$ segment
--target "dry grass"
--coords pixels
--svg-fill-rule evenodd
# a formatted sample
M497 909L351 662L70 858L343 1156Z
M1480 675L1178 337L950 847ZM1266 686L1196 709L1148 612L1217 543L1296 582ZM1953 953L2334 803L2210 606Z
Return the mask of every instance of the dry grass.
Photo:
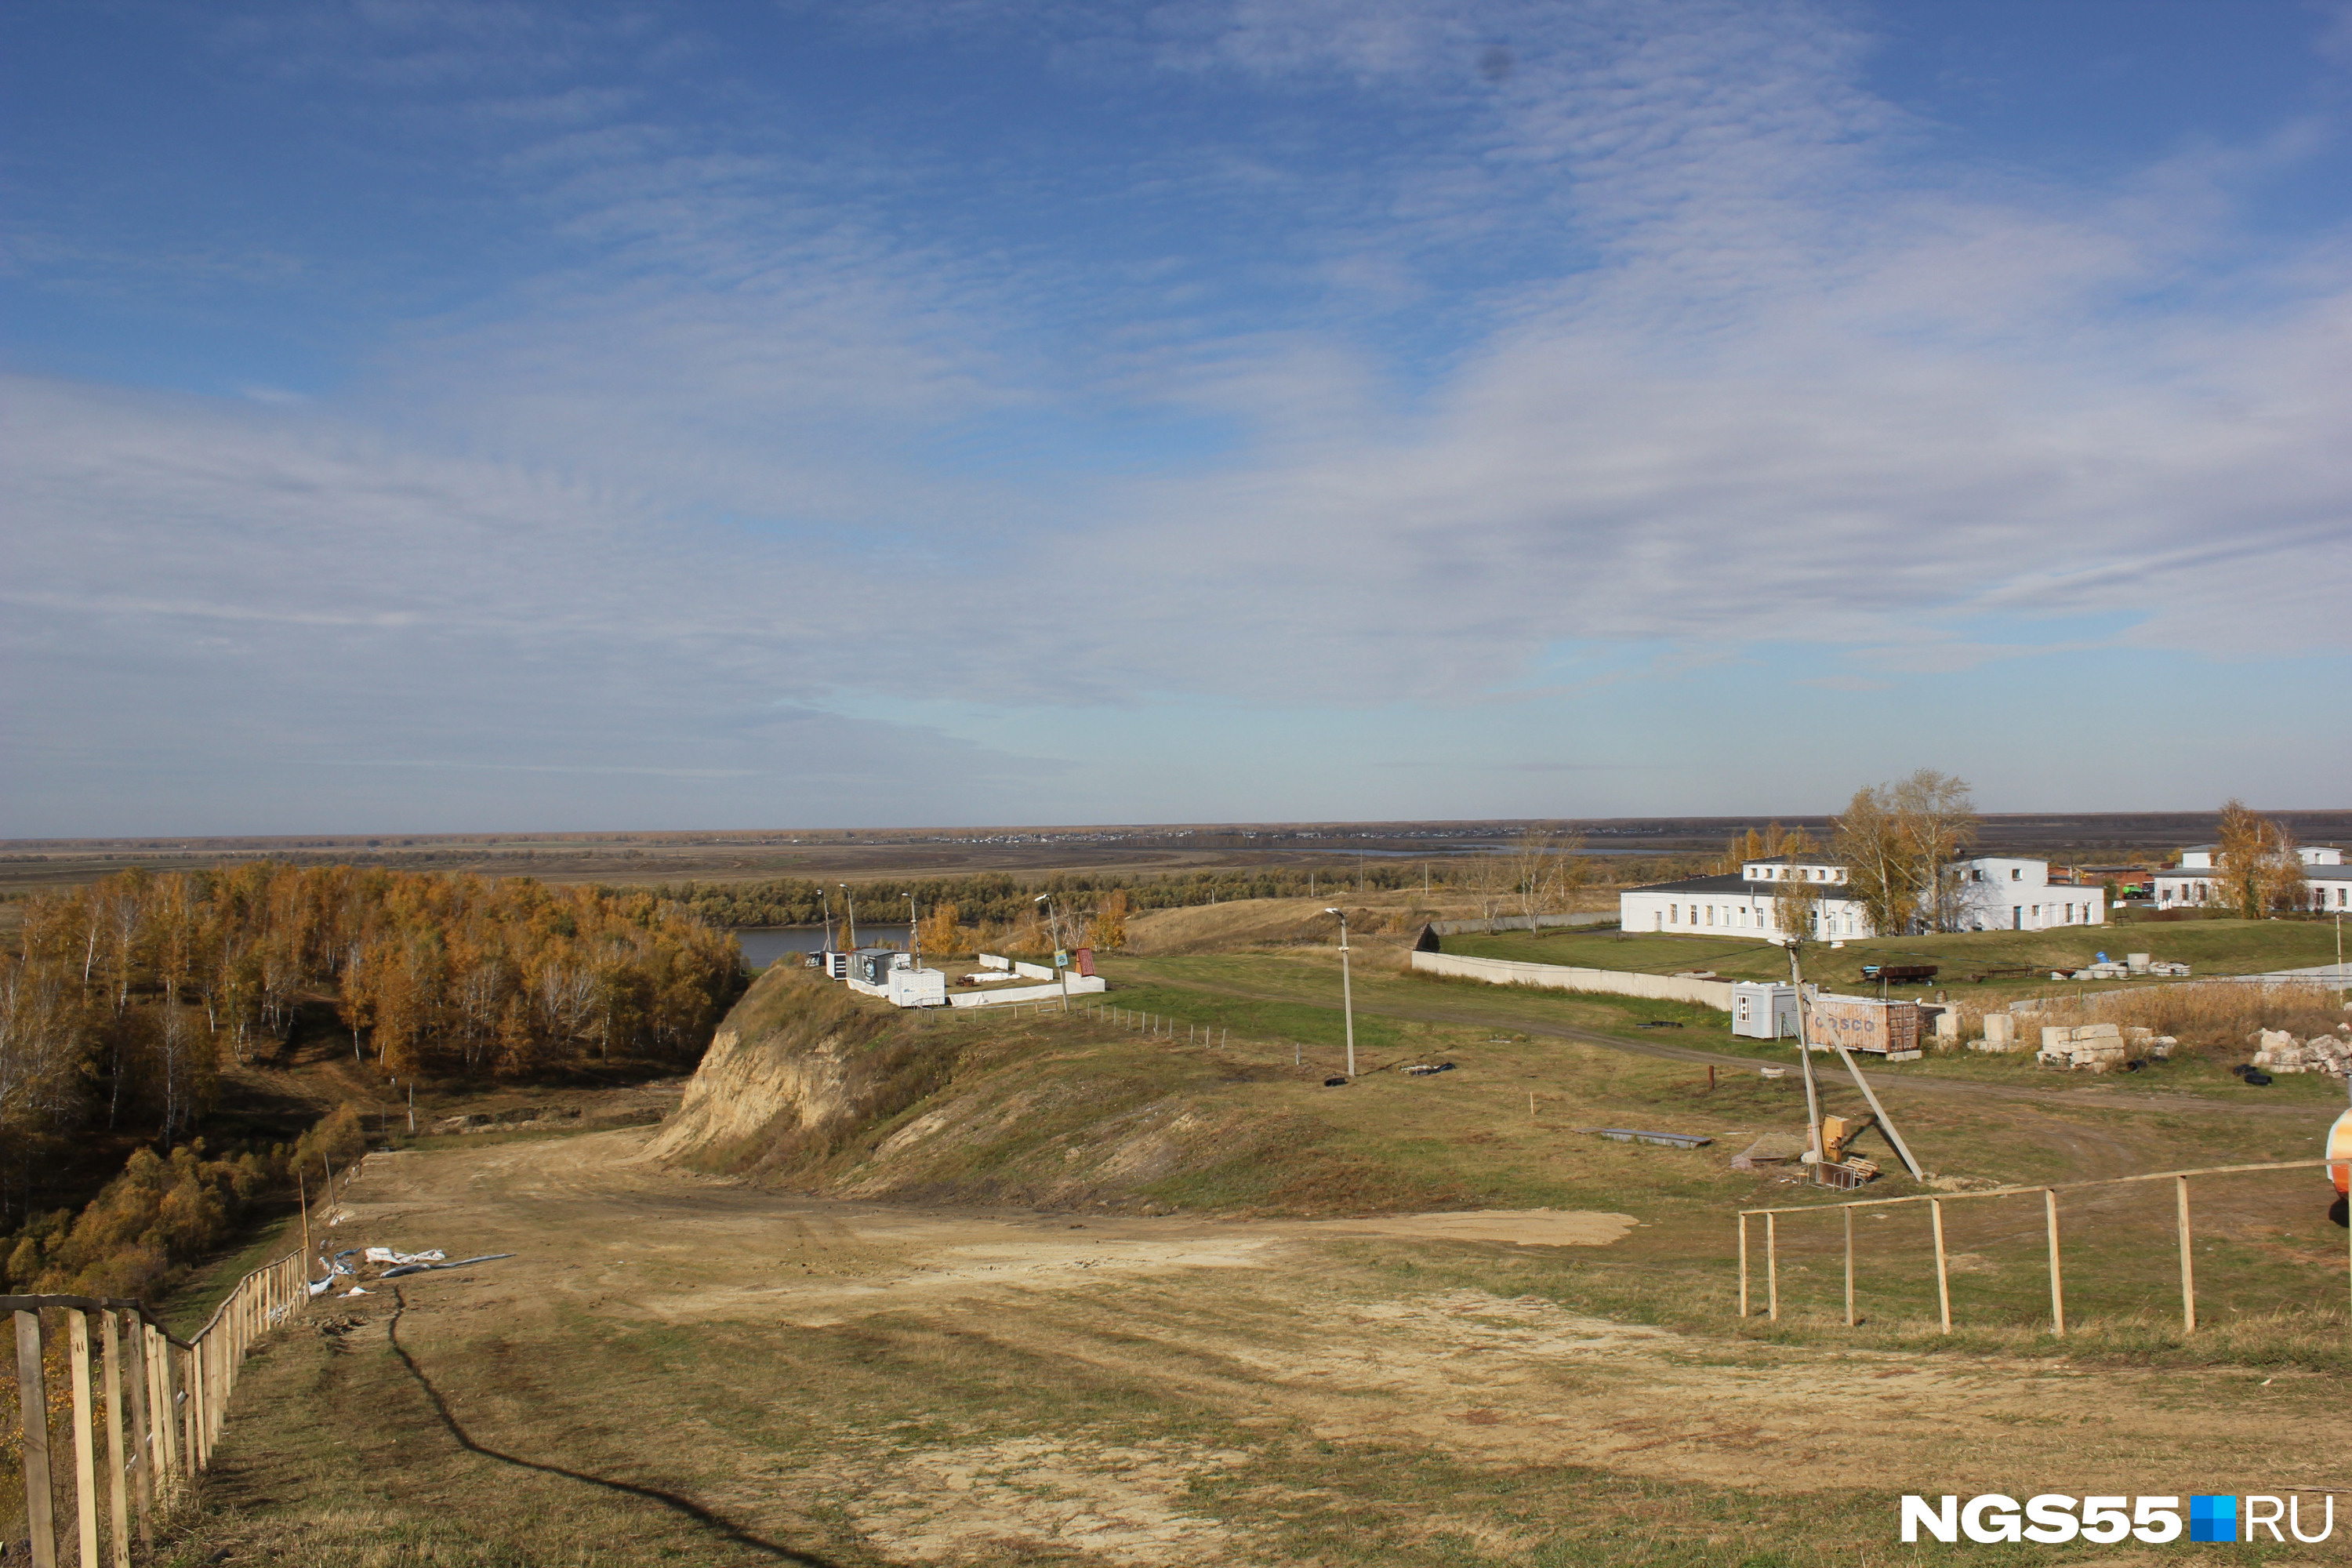
M2253 1047L2249 1037L2261 1030L2285 1030L2302 1038L2336 1030L2352 1018L2335 988L2316 984L2186 984L2050 998L2033 1012L2014 1014L2021 1030L2029 1036L2041 1026L2069 1026L2101 1022L2147 1028L2179 1040L2178 1055L2242 1059ZM1964 1038L1981 1037L1984 1015L2008 1009L1965 1001L1957 1003Z

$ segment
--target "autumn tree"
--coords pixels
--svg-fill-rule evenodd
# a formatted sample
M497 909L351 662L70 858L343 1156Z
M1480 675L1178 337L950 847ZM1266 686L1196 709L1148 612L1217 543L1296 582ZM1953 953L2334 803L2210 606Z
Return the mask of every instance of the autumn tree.
M1874 934L1897 935L1919 922L1939 930L1958 930L1965 904L1954 861L1977 840L1978 824L1968 784L1956 777L1922 768L1900 782L1858 790L1838 820L1832 852L1846 869L1848 893L1864 906Z
M1793 941L1810 940L1815 935L1823 884L1811 879L1790 876L1775 881L1771 913L1773 929L1783 937Z
M1885 785L1858 789L1837 821L1832 852L1846 870L1846 894L1863 905L1874 934L1889 935L1903 931L1913 907L1913 889L1903 831L1896 816L1893 788Z
M930 913L921 921L915 932L918 947L926 956L941 957L971 951L971 932L962 924L960 907L955 902L941 902L932 907Z
M1087 943L1099 952L1117 952L1124 949L1127 940L1127 924L1130 910L1129 901L1125 890L1114 889L1100 900L1089 923Z
M2214 858L2215 878L2224 902L2245 919L2257 919L2275 909L2294 907L2301 901L2305 881L2292 833L2280 822L2258 815L2234 796L2221 806Z
M1916 915L1922 923L1937 931L1957 931L1964 925L1969 904L1958 861L1976 845L1980 828L1969 785L1958 777L1922 768L1894 786L1895 817L1908 855Z
M1579 854L1584 841L1580 834L1555 832L1523 836L1517 847L1504 859L1512 894L1519 904L1531 931L1537 928L1538 915L1564 910L1585 873Z

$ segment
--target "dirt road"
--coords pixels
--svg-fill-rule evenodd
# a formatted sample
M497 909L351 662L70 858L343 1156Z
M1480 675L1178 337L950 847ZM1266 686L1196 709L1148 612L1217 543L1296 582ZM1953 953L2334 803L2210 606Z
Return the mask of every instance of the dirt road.
M235 1563L1074 1563L1518 1562L1550 1542L1570 1561L1849 1561L1893 1546L1895 1491L2251 1490L2326 1485L2352 1430L2326 1379L2294 1373L2181 1372L1807 1350L1597 1320L1464 1281L1518 1248L1608 1249L1637 1227L1635 1215L1537 1213L1338 1222L1121 1218L901 1209L778 1195L665 1171L642 1158L643 1129L532 1143L373 1157L351 1194L344 1241L514 1258L375 1285L268 1346L237 1395L200 1546Z

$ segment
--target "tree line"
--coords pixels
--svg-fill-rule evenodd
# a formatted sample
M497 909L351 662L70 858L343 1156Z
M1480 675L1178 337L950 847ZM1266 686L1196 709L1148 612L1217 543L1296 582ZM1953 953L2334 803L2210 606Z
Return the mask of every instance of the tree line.
M1041 931L1034 900L1049 894L1062 913L1066 938L1080 940L1113 893L1121 896L1125 914L1255 899L1337 898L1350 890L1403 891L1424 888L1475 899L1487 915L1540 913L1564 908L1578 889L1591 881L1683 873L1685 858L1608 862L1609 877L1596 879L1578 835L1531 837L1505 853L1434 855L1425 860L1391 858L1320 865L1216 868L1160 874L1064 872L1026 879L1005 873L829 882L807 879L773 879L742 882L666 884L663 890L714 926L748 928L841 924L850 912L868 925L906 923L911 910L926 926L926 951L956 951L932 942L928 928L943 906L953 905L958 941L996 942L1013 947Z
M81 1294L158 1300L195 1264L229 1239L247 1211L273 1194L298 1185L297 1171L310 1197L318 1195L329 1173L347 1165L365 1146L357 1114L347 1105L330 1114L291 1143L213 1152L200 1138L161 1153L145 1146L133 1150L123 1169L78 1214L68 1207L36 1215L0 1246L0 1282L15 1292Z
M695 1061L741 982L738 945L675 900L645 891L550 887L530 880L256 862L216 872L122 873L72 892L29 900L14 951L0 954L0 1218L44 1152L89 1131L134 1134L167 1148L190 1135L214 1100L222 1066L277 1051L291 1039L304 1003L328 1009L355 1056L392 1073L533 1077L591 1060Z

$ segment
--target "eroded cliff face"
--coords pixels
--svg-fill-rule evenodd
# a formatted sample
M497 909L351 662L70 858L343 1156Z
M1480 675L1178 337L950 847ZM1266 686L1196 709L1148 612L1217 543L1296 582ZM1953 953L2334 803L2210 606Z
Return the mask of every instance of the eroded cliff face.
M1458 1206L1470 1194L1443 1173L1406 1169L1353 1153L1283 1088L1315 1084L1320 1072L1182 1049L1061 1016L923 1017L856 994L804 969L771 968L728 1015L677 1111L648 1146L654 1158L691 1168L856 1198L945 1203L1013 1203L1046 1209L1344 1214Z
M866 1120L872 1109L865 1093L877 1045L903 1025L895 1009L884 1008L809 973L777 965L764 972L729 1014L686 1089L683 1103L647 1148L654 1158L709 1170L740 1171L772 1162L780 1153L824 1143Z

